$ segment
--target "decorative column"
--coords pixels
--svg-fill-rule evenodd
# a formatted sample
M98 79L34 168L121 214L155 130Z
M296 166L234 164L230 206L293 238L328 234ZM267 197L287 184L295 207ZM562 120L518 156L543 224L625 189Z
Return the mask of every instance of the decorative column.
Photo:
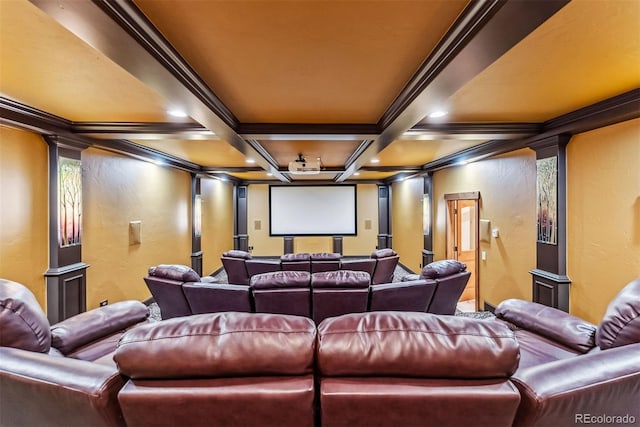
M234 188L234 249L238 250L249 251L247 227L247 198L248 186L236 185Z
M192 173L191 176L191 195L192 217L192 242L191 265L192 269L202 276L202 265L203 253L201 249L202 221L202 208L201 185L201 179L196 174Z
M86 311L86 269L90 266L82 262L82 182L81 151L89 145L66 137L44 136L49 148L49 267L45 273L46 281L47 312L48 320L52 324Z
M566 159L565 148L570 139L570 135L557 135L533 143L529 146L536 151L537 183L536 212L537 221L536 268L530 271L532 275L533 301L569 312L569 294L570 280L566 274Z
M378 218L379 230L377 244L377 249L392 248L391 221L391 187L388 185L378 185Z
M433 227L432 223L433 213L432 208L433 204L432 173L430 172L424 179L423 204L423 230L424 248L422 251L422 267L423 267L433 262L434 255L433 250Z

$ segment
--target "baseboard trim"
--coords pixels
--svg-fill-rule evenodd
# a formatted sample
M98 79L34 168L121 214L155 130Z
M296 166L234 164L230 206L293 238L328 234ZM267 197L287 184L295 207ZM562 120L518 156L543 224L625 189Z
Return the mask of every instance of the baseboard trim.
M150 297L146 299L141 302L147 306L149 306L155 302L154 298L152 297Z
M408 267L403 264L404 263L399 262L398 265L410 274L416 274L415 272Z
M484 304L484 311L488 311L492 313L495 313L495 308L497 307L485 301Z

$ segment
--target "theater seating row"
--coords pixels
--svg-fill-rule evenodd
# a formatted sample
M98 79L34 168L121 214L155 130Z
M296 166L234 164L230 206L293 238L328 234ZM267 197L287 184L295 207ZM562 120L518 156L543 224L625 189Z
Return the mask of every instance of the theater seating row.
M201 278L190 267L179 265L162 265L152 268L144 279L160 309L163 319L188 315L226 311L257 312L298 315L313 318L317 324L326 318L348 313L385 310L430 312L436 314L454 314L457 302L469 279L470 273L466 271L466 265L457 261L447 260L435 262L424 268L422 274L414 280L394 283L372 284L368 272L344 270L313 272L291 270L262 273L252 276L249 286L211 283L211 278Z
M640 278L627 285L613 300L598 327L561 311L522 300L507 300L496 307L497 319L481 320L424 313L388 312L355 313L327 319L318 325L306 317L261 313L218 313L189 316L149 323L137 302L126 302L128 306L98 308L51 327L32 294L21 285L0 280L0 421L6 426L276 426L280 427L365 426L560 426L592 423L593 417L609 417L598 424L633 425L640 417ZM102 351L76 353L76 345ZM124 334L112 331L116 326L129 329Z
M381 249L373 252L368 259L343 259L341 254L335 253L300 253L284 254L279 259L253 258L251 254L245 251L235 250L224 252L221 258L222 263L228 278L229 283L234 284L249 285L252 276L263 273L278 271L306 271L311 273L340 270L363 271L368 273L371 277L372 284L389 283L393 281L393 275L399 260L398 254L391 249Z

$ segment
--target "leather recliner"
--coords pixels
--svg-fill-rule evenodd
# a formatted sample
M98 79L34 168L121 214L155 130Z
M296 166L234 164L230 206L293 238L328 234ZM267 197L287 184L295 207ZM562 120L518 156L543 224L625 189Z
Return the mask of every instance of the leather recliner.
M290 253L288 254L283 254L280 259L281 261L281 266L282 270L287 271L302 271L311 272L311 255L308 253Z
M409 282L419 280L428 280L435 281L436 285L433 296L426 310L428 313L450 315L455 314L457 303L467 284L471 274L470 272L466 271L466 264L460 262L455 260L441 260L432 262L424 267L420 274L411 274L407 275L402 278L402 282Z
M340 270L338 271L319 272L311 274L312 304L313 318L317 325L327 317L333 317L348 313L366 312L368 303L368 298L370 277L366 272L356 271Z
M640 277L626 285L610 303L602 320L598 326L563 311L532 302L515 299L505 300L497 306L495 313L499 321L504 321L513 329L520 346L521 361L518 369L511 379L521 392L522 401L514 422L514 426L548 426L584 424L587 416L620 416L619 422L614 418L607 424L631 424L629 418L640 420L640 328Z
M374 271L371 277L371 283L374 284L389 283L393 282L393 276L399 261L399 255L393 250L388 248L386 249L380 249L373 252L370 257L376 260L376 263Z
M311 317L311 302L310 273L306 271L276 271L256 275L251 278L251 288L256 312L287 314Z
M245 251L237 250L231 250L223 253L221 259L222 264L228 278L227 283L239 285L249 285L250 279L246 265L246 260L252 259L251 254Z
M342 255L338 253L314 253L310 255L311 265L311 273L321 272L328 271L336 271L340 269L340 263Z
M221 426L314 427L314 360L316 340L316 329L312 321L304 317L257 313L216 313L177 318L133 330L122 339L114 357L123 375L130 378L118 396L127 426L183 425L194 426Z
M431 279L418 279L420 280L373 285L370 286L370 290L368 311L393 311L426 312L431 301L436 288L436 281Z
M518 366L518 343L509 328L498 323L458 317L441 317L425 313L373 312L346 315L325 320L318 327L317 361L319 384L320 417L323 427L346 426L419 426L423 425L444 426L511 426L521 397L509 378Z
M25 286L0 278L0 424L10 426L68 426L72 425L111 426L122 426L124 422L116 397L124 382L114 363L112 357L119 340L126 330L147 322L149 308L137 301L123 301L82 313L50 326L46 316L32 293Z
M215 283L210 276L201 277L190 267L182 265L162 265L149 268L149 274L144 279L160 309L162 319L185 316L194 314L211 313L225 311L251 312L252 308L250 291L249 286Z

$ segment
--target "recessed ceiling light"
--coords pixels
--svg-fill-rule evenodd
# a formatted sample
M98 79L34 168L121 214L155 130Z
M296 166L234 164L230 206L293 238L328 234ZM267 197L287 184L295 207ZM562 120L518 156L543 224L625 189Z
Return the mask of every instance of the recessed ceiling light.
M440 118L445 116L449 113L447 111L441 110L437 110L432 112L427 116L430 118Z
M265 175L269 176L273 176L274 175L270 172L269 172Z
M178 109L172 109L167 111L167 114L174 117L183 118L187 117L187 113L185 111Z
M371 159L371 163L379 163L380 161L379 159L375 158L373 159Z
M359 172L356 172L352 175L357 176L361 175L360 174Z
M255 160L250 158L247 158L246 161L246 163L250 164L254 164L255 162Z

